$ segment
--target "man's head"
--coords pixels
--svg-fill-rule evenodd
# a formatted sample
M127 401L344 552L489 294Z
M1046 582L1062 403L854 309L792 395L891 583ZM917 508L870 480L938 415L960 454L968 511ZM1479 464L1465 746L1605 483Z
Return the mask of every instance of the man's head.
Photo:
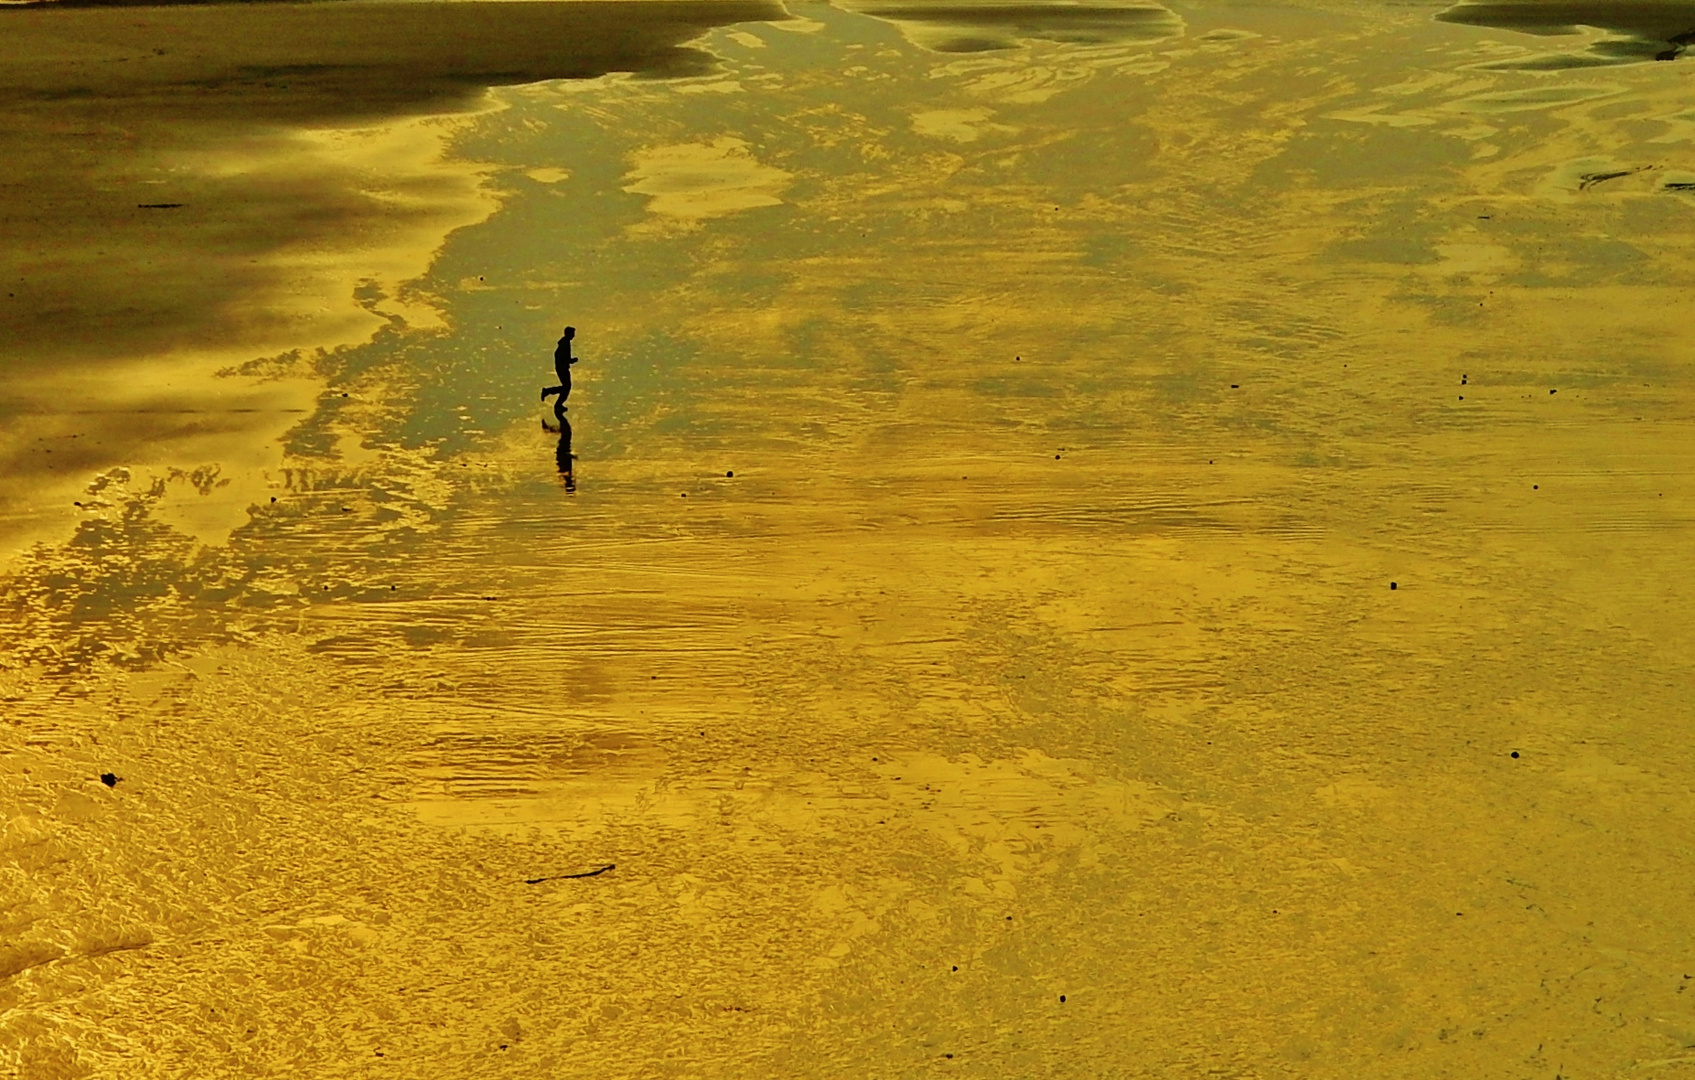
M566 326L563 331L563 336L567 339L573 339L575 335L575 328L571 326Z

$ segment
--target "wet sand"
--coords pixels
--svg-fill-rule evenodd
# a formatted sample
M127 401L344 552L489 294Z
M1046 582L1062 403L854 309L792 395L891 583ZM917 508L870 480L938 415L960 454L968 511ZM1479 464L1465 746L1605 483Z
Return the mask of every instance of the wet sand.
M795 6L796 19L712 31L722 70L692 78L513 85L456 130L449 161L479 163L498 208L449 236L408 287L440 317L316 359L325 392L251 493L251 518L210 548L156 519L150 496L110 483L73 539L15 562L6 581L5 911L0 1047L27 1076L293 1070L314 1075L1674 1076L1695 1066L1688 856L1695 780L1688 754L1692 383L1682 365L1693 214L1685 61L1521 70L1500 63L1594 44L1435 20L1437 9L1170 8L1108 42L996 17L976 49L965 18ZM579 326L569 493L535 399L562 324Z
M403 288L426 269L444 234L486 218L496 205L475 162L443 160L454 114L487 108L487 86L623 72L669 78L711 70L713 58L686 43L707 28L740 19L781 17L778 8L759 2L525 3L497 12L475 4L353 3L0 7L0 103L9 115L0 150L11 166L0 196L0 275L5 279L0 455L0 551L62 533L86 477L115 465L147 466L150 476L215 465L226 480L281 463L275 444L313 405L322 386L310 362L318 351L361 343L395 320L425 330L438 323L433 305ZM216 515L215 538L244 519L245 498ZM245 366L268 379L211 381L213 372Z

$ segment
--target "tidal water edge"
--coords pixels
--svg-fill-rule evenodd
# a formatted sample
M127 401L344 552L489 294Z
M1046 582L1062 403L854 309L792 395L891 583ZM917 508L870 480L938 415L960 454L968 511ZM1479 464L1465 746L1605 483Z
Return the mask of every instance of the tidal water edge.
M830 4L314 4L1 10L0 90L12 105L6 235L4 518L13 555L0 582L0 1063L28 1077L298 1072L316 1076L1672 1076L1695 1067L1690 840L1691 379L1687 369L1695 160L1680 7L854 3ZM568 413L538 402L563 325L577 328Z

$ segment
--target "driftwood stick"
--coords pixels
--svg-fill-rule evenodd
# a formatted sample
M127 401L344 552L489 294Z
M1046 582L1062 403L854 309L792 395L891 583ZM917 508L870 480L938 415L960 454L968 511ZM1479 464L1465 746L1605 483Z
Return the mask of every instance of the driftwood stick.
M587 878L594 877L615 869L615 864L606 864L595 869L578 873L557 875L524 880L526 884L539 884L549 881Z

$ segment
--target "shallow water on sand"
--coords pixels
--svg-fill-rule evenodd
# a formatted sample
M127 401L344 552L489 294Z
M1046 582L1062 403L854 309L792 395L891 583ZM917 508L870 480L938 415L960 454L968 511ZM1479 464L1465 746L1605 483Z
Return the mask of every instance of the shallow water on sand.
M1432 19L1438 8L1183 7L1061 20L863 3L710 32L718 73L669 81L613 77L494 90L495 108L455 121L448 170L476 165L499 209L449 235L422 277L360 294L371 311L430 308L436 321L396 318L369 343L249 366L325 389L243 490L160 496L136 472L99 481L74 539L18 559L7 582L4 881L0 1053L28 1076L303 1071L310 1075L1671 1076L1695 1068L1694 911L1687 888L1695 767L1689 756L1692 394L1685 341L1695 217L1685 63L1515 66L1502 60L1592 50L1596 34L1546 38ZM568 453L537 398L562 324L579 327ZM194 498L241 498L248 518L212 546L192 537Z

